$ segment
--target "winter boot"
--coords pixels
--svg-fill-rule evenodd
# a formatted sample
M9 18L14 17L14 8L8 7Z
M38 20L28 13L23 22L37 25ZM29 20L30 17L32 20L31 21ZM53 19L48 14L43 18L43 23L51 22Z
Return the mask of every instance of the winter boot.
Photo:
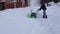
M47 18L47 15L43 15L43 18Z

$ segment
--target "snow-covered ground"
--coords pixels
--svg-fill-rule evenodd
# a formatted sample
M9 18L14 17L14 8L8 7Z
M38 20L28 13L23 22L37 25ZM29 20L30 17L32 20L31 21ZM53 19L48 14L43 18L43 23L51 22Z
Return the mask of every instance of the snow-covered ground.
M42 11L43 13L42 9L39 13L38 11L37 18L28 18L27 16L27 12L28 14L31 10L31 7L22 8L8 9L1 11L0 12L0 34L60 34L60 4L59 6L60 3L56 4L53 4L52 2L52 6L47 7L47 12L46 10L48 18L47 19L43 18L42 17L43 14ZM33 7L33 11L36 11L38 8L39 7Z

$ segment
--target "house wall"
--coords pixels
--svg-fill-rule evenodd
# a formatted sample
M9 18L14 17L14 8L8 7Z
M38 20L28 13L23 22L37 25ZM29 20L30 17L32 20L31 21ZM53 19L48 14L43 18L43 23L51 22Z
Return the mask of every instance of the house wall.
M11 1L11 0L2 0L2 2L6 2L4 3L4 7L5 9L8 9L8 8L20 8L20 7L27 7L28 6L28 2L23 2L19 0L14 0L14 1ZM0 0L1 1L1 0ZM25 1L25 0L24 0Z
M28 1L24 0L20 2L19 0L16 0L16 2L14 1L15 2L11 2L11 0L2 0L2 2L4 2L4 7L5 9L12 8L16 8L23 7L34 6L38 6L40 1L41 0L36 1L38 0L26 0ZM1 1L1 0L0 0L0 1Z
M3 0L0 0L0 4L1 2Z
M16 8L22 7L22 2L17 2L16 4Z
M1 1L3 0L0 0L0 10L4 10L4 2Z

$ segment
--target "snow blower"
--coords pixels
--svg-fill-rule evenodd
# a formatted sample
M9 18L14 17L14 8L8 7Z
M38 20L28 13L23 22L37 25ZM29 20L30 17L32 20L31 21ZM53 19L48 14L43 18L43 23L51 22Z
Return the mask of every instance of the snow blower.
M32 12L32 9L30 14L27 14L27 17L32 18L36 18L36 16L37 18L36 13Z

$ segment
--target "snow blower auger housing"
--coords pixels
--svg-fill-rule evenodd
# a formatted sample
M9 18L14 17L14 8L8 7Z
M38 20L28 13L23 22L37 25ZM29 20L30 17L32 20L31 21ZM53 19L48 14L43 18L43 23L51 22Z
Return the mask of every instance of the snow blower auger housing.
M36 18L36 16L37 18L36 13L30 13L32 14L27 14L27 17L32 18Z
M34 18L36 18L36 16L37 18L36 13L31 13L31 17Z
M36 18L38 16L36 14L38 13L32 12L32 9L30 14L27 14L27 17L32 18Z

